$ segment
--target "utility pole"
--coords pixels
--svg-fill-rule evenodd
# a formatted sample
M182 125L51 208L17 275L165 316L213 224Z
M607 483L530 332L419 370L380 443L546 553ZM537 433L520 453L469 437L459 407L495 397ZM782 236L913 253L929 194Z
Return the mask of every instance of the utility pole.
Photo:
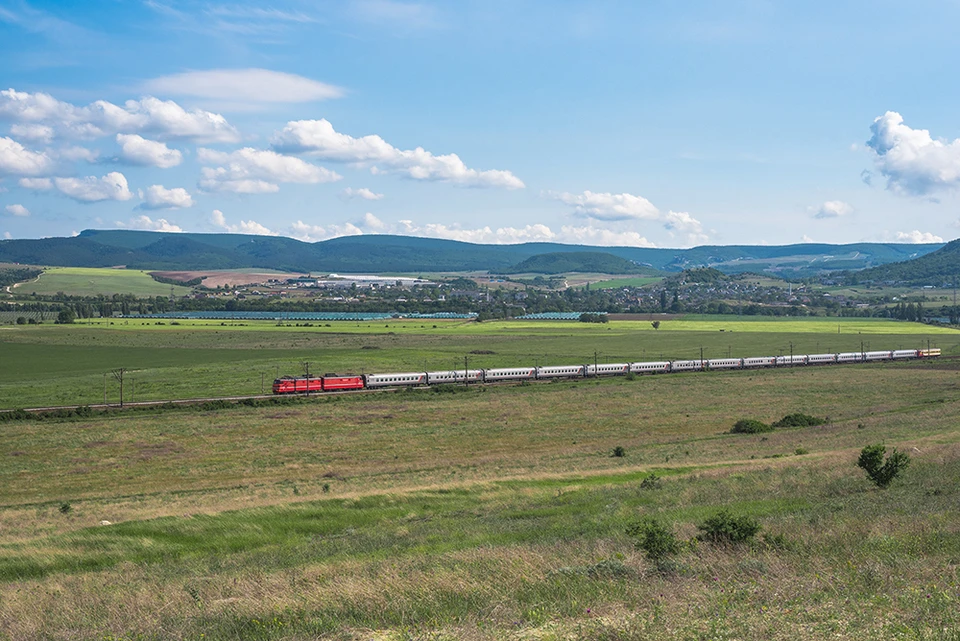
M103 405L106 406L107 404L106 380L107 375L108 374L104 373L103 378Z
M264 385L265 373L261 371L261 387L260 394L263 395L264 393Z
M310 364L308 361L304 361L301 363L304 368L306 377L306 393L309 394L310 392L310 373L309 368Z
M594 356L594 366L595 364L594 375L596 377L598 377L598 353L595 349Z
M791 340L790 345L790 365L792 368L793 364L793 344Z
M468 386L468 356L464 355L464 383L465 387Z
M120 368L112 371L115 378L119 383L120 389L120 407L123 408L123 381L126 370L125 368Z

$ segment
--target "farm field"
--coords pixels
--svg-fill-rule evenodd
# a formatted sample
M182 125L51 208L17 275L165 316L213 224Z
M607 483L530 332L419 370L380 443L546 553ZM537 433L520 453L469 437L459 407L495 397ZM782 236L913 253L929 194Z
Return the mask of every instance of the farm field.
M128 369L125 400L162 400L261 393L279 375L304 373L304 363L310 363L311 373L362 373L462 369L466 357L469 367L563 364L690 358L705 358L849 351L935 346L950 354L960 354L960 331L902 322L865 319L749 320L722 318L664 321L658 331L645 321L613 321L604 325L569 322L487 322L390 320L385 322L337 323L310 327L262 322L97 320L69 326L10 326L0 328L0 345L4 366L0 371L0 409L57 405L89 404L118 401L118 384L108 372L121 367Z
M0 638L19 639L316 639L956 639L960 624L960 521L955 508L960 495L960 363L940 361L698 374L351 396L245 407L118 412L81 419L3 424L5 452L0 461ZM860 447L877 441L910 453L913 463L891 489L878 490L854 466ZM756 518L763 529L753 544L717 545L695 540L697 525L722 508ZM644 516L656 516L686 542L672 563L658 566L637 549L626 530ZM727 434L734 421L745 416L769 422L795 410L829 418L826 425L751 435Z
M146 271L104 268L54 267L45 269L43 274L35 280L16 285L16 293L21 294L53 295L59 292L65 292L73 296L89 296L121 294L131 294L139 297L160 296L171 296L171 286L153 280ZM190 292L190 287L173 286L174 295L183 296Z
M624 287L641 287L661 281L663 278L655 277L634 277L630 278L620 278L600 281L591 284L591 287L597 289L608 289Z

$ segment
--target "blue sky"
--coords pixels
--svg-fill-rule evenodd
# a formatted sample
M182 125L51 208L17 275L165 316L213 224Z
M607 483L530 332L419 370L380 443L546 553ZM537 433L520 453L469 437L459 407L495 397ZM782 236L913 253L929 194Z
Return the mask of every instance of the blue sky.
M279 234L313 241L346 234L396 233L498 243L544 240L571 243L676 247L709 244L828 242L941 242L959 236L960 114L955 69L960 56L960 4L953 2L612 2L512 1L404 2L393 0L251 3L174 1L0 2L0 239L65 236L90 227Z

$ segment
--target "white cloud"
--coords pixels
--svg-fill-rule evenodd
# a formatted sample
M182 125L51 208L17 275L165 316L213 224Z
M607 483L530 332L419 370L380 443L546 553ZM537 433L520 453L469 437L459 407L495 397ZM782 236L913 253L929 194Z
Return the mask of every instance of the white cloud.
M849 203L837 200L835 201L827 201L816 207L808 209L813 212L813 217L820 219L843 217L853 212L853 208Z
M278 151L294 153L306 153L330 160L355 163L378 163L370 169L375 173L386 171L399 173L416 180L439 181L467 187L501 187L511 189L524 188L524 183L507 170L477 170L468 168L456 154L436 155L419 147L413 150L403 150L393 147L378 135L369 135L357 138L335 131L331 123L325 119L288 122L285 128L274 136L271 146Z
M146 139L136 134L117 134L116 141L121 147L121 156L124 160L138 165L153 166L161 168L169 168L179 165L182 160L182 153L178 150L168 148L164 143Z
M121 107L101 99L82 108L56 99L48 94L20 92L11 89L0 91L0 116L19 124L44 125L52 129L54 134L70 138L90 139L121 133L149 132L163 139L180 138L204 142L238 142L239 133L222 115L202 110L188 111L173 101L163 101L150 96L137 100L129 100Z
M583 217L606 221L643 220L655 220L660 217L660 212L650 201L645 198L627 193L614 194L610 193L596 193L589 191L585 191L581 194L574 194L566 192L557 193L547 192L545 196L553 198L573 207L576 214Z
M804 243L814 243L813 239L809 236L805 234L804 233L801 237L801 242Z
M6 212L14 216L21 217L26 217L30 216L30 211L25 207L21 204L13 204L5 206L5 210Z
M898 242L919 244L922 243L940 243L945 242L943 238L929 232L922 232L918 230L914 230L909 232L896 232L896 239Z
M99 152L95 150L91 150L84 147L76 146L69 146L61 149L58 153L58 157L71 161L84 160L89 163L95 163L99 157Z
M10 134L18 139L47 144L51 142L54 136L54 132L53 128L45 125L29 124L13 124L10 128Z
M245 221L241 220L238 225L234 225L228 224L222 211L218 210L213 210L211 217L213 224L231 233L235 233L255 235L265 235L276 236L277 234L261 224L253 220Z
M559 242L604 246L655 247L657 246L636 231L620 231L601 228L596 228L591 226L583 227L563 226L557 238Z
M357 235L361 235L365 232L361 228L349 222L339 225L334 224L326 226L314 225L307 224L300 220L298 220L291 225L289 231L291 236L300 240L307 242L315 242L336 237Z
M873 136L865 144L874 151L874 160L880 173L887 178L887 188L897 193L924 196L941 189L950 189L960 185L960 139L952 141L933 140L928 130L911 128L904 124L901 114L889 111L875 119L871 129Z
M38 191L45 191L53 188L53 181L49 178L22 178L17 182L22 188Z
M388 225L373 214L368 211L364 216L360 225L368 229L377 230L384 230L388 229Z
M352 189L348 187L341 192L342 198L347 200L355 198L358 198L370 201L375 201L380 200L385 196L382 194L376 193L367 188Z
M133 229L167 232L183 232L182 228L175 224L171 223L165 219L161 218L154 220L145 215L130 219L126 224L118 220L115 224L119 227Z
M161 185L153 185L147 188L143 197L144 201L140 207L144 209L171 209L192 207L194 202L190 194L183 188L166 189Z
M30 151L18 142L8 137L0 137L0 174L8 174L26 176L38 175L50 171L53 166L53 161L46 153Z
M669 211L664 217L664 227L671 232L675 231L685 236L686 243L690 245L695 245L704 243L708 241L708 236L705 232L701 223L686 212L679 212Z
M221 69L188 72L156 78L145 83L147 92L171 95L182 95L245 103L293 103L318 101L341 97L345 93L341 88L292 74L254 68L250 69Z
M287 156L271 151L245 148L229 153L202 148L198 150L198 161L207 164L225 164L226 167L202 168L199 186L206 191L225 191L239 193L260 193L275 192L279 190L277 183L289 183L312 184L331 182L342 179L339 174L292 156Z
M129 189L125 176L119 172L111 172L100 178L89 176L81 179L77 178L54 178L54 184L61 193L80 202L86 203L107 200L125 201L134 197Z
M4 239L9 240L13 238L12 234L9 231L5 231L3 235Z

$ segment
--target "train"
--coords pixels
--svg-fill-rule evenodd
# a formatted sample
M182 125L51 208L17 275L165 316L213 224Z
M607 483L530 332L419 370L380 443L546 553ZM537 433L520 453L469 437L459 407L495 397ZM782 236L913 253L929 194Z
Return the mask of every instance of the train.
M436 371L351 375L326 374L321 376L282 377L273 382L273 394L296 394L431 385L485 383L513 381L592 378L602 376L648 375L682 372L710 371L838 364L934 358L941 356L941 348L907 349L758 357L612 363L472 369L467 368Z

